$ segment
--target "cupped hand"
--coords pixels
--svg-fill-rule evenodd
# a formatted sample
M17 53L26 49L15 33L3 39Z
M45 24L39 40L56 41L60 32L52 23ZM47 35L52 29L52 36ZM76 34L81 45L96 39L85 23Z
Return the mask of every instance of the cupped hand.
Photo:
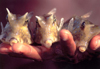
M77 63L84 60L88 59L92 59L94 57L98 57L100 52L100 34L97 35L92 38L90 42L89 46L85 52L80 52L74 41L72 34L67 30L64 29L60 31L61 43L61 48L64 55L69 62Z
M91 58L95 55L95 52L100 52L100 48L99 50L100 44L100 35L97 35L93 37L87 50L85 51L87 52L82 53L78 51L77 47L73 39L73 37L71 33L67 30L64 29L60 31L60 36L61 40L57 45L56 43L55 47L51 47L51 49L49 49L44 46L35 46L29 45L18 43L17 43L12 46L8 44L2 43L0 45L0 53L3 54L8 54L12 56L24 58L29 58L33 60L36 60L41 61L47 59L51 59L55 57L56 55L54 54L58 52L57 56L58 55L62 55L58 53L62 51L62 54L63 52L65 58L71 62L77 63L78 62L82 61L86 59L90 59ZM94 55L90 55L93 54L94 54Z

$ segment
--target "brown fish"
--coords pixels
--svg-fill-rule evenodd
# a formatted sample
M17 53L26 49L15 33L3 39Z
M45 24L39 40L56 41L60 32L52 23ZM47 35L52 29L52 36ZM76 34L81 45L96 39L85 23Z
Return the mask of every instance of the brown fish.
M44 46L47 46L45 47L50 48L52 44L53 43L58 41L59 40L59 36L58 32L59 32L64 22L64 18L61 18L60 24L56 18L56 16L54 15L56 12L56 8L55 8L53 9L48 13L41 16L36 16L37 20L36 23L36 27L35 40L36 43L41 44Z
M80 52L85 52L88 47L90 40L96 35L100 33L100 27L99 26L92 23L88 20L86 18L90 17L91 12L88 13L82 16L74 16L70 19L64 23L63 28L64 29L65 29L69 30L72 34L75 41L76 45L79 49Z
M32 42L31 36L28 28L28 24L30 20L31 16L32 18L33 13L27 13L29 12L26 13L22 16L18 17L14 14L11 13L7 7L6 9L8 13L8 18L7 18L9 22L6 24L5 28L3 28L3 24L1 22L2 33L1 31L0 40L4 43L6 43L12 45L15 43L22 43L27 44L31 44Z

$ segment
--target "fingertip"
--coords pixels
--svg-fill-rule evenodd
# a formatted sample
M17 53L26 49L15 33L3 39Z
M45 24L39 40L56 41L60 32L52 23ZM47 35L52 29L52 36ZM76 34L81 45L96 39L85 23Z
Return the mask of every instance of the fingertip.
M27 53L25 52L30 51L29 47L26 45L19 43L17 43L13 45L12 48L13 52L21 54L19 53Z
M18 43L17 43L13 45L12 48L13 52L18 54L22 54L29 58L40 60L41 60L41 58L37 50L34 46L24 44Z
M69 55L74 55L74 54L76 50L76 45L73 39L73 37L71 33L67 30L66 29L62 29L60 32L61 43L62 45L62 50L66 53L71 54Z
M98 49L100 46L100 35L97 35L95 36L91 39L90 46L91 49L94 50Z
M9 44L1 43L0 46L0 53L3 54L9 54L7 53L12 52L12 49L10 45Z
M60 32L60 36L63 41L69 40L68 39L69 37L67 36L71 36L71 34L68 30L64 29L63 28Z

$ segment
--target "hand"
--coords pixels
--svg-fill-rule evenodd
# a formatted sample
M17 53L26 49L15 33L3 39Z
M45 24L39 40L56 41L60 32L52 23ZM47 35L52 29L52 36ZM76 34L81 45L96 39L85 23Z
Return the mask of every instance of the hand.
M91 41L90 42L88 49L83 53L79 51L77 46L76 46L74 41L73 38L72 34L67 30L64 29L60 31L61 43L62 45L61 46L62 52L63 50L64 56L67 57L65 58L69 60L68 61L75 63L77 63L86 59L90 59L94 57L97 57L99 55L100 51L100 34L97 35L93 37Z
M34 60L42 61L43 59L42 55L44 56L44 54L45 54L46 60L49 56L46 56L46 53L51 55L51 53L50 50L43 46L32 46L32 45L25 45L20 43L17 43L12 46L11 45L3 43L0 44L0 52L1 54L7 54L14 57L19 57L19 58L28 58L28 59L30 58L30 59L33 59ZM45 52L47 52L45 53Z
M24 58L28 58L41 61L47 59L51 59L55 57L55 55L53 54L61 55L63 54L59 51L62 51L64 55L64 58L65 56L67 60L68 58L68 62L69 61L73 62L72 61L76 63L83 60L84 59L88 59L86 58L90 59L93 55L90 55L90 53L93 53L100 50L96 50L99 49L99 44L100 44L99 40L100 36L98 35L94 37L93 38L90 43L89 49L84 53L79 53L81 52L77 51L77 46L76 46L72 36L70 32L68 30L64 30L64 29L60 31L61 43L61 45L55 45L55 44L50 48L52 49L47 49L46 47L42 46L38 46L26 45L19 43L17 43L12 46L11 46L7 44L3 44L5 43L0 44L0 53L4 54L8 54L12 56ZM98 40L98 45L96 44L97 42ZM84 58L82 57L85 56ZM90 57L88 57L89 55Z

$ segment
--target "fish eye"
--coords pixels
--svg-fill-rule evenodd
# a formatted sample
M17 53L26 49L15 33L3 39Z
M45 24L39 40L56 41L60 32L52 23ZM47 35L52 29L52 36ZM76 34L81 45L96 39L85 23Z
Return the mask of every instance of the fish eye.
M8 14L6 17L7 22L9 22L8 19Z
M26 20L24 24L22 25L24 26L28 24L29 20Z
M29 22L29 20L26 20L26 22Z
M37 18L36 20L36 24L39 28L40 26Z
M56 22L56 18L57 17L53 16L53 23Z
M7 14L6 19L8 19L8 15Z
M38 19L36 19L36 23L38 23Z
M85 26L85 22L84 22L80 25Z
M54 22L56 22L56 19L54 19Z
M85 22L84 22L81 24L81 27L83 30L85 26Z

